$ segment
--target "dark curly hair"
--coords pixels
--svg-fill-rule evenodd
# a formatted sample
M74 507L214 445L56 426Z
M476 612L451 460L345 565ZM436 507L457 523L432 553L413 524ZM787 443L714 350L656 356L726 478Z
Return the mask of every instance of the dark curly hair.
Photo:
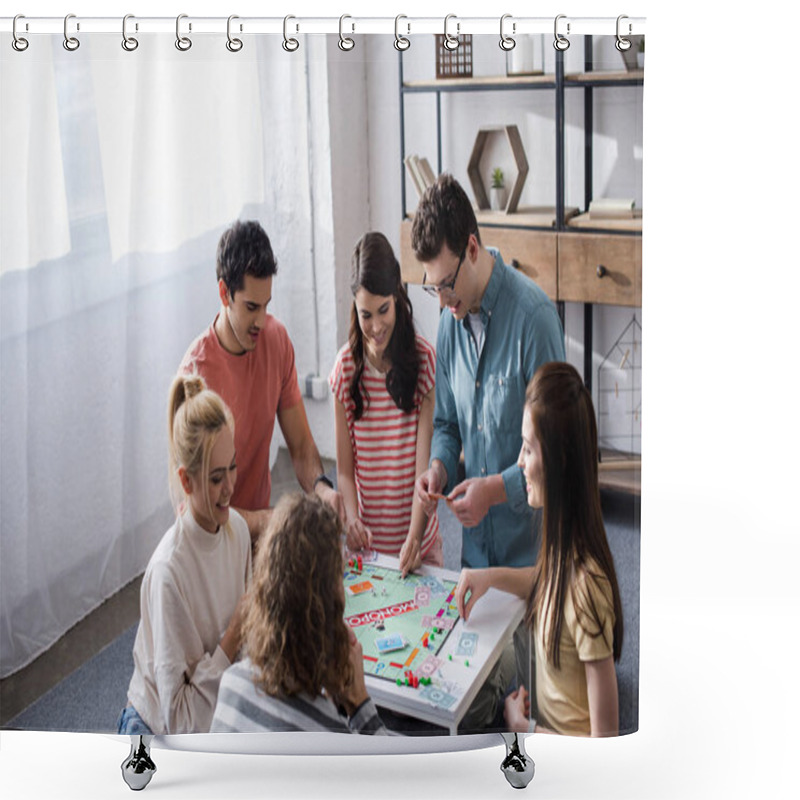
M471 201L459 183L449 173L442 173L433 185L427 189L421 199L415 212L412 225L411 242L416 258L421 262L429 262L438 257L444 244L455 254L462 253L467 246L470 234L475 235L479 245L481 241L477 223Z
M269 278L277 273L277 264L269 238L258 221L236 221L221 237L218 244L216 256L216 278L225 282L231 297L243 287L245 274L258 278Z
M304 692L316 697L324 689L332 696L340 694L353 679L348 630L344 619L343 560L340 541L343 530L337 514L316 496L295 493L283 497L274 509L268 526L257 546L252 585L247 598L242 627L244 647L256 670L255 685L269 695L294 695Z
M412 306L402 282L400 268L391 246L385 236L377 231L364 234L355 246L352 259L351 290L354 297L360 287L377 296L394 296L396 315L395 327L387 347L387 355L391 365L386 375L386 387L396 406L407 414L415 408L415 396L419 370L419 355L417 349ZM364 401L369 402L369 397L361 380L364 368L364 351L363 336L354 299L351 311L349 343L355 367L348 391L355 407L354 414L356 419L360 419L364 412Z

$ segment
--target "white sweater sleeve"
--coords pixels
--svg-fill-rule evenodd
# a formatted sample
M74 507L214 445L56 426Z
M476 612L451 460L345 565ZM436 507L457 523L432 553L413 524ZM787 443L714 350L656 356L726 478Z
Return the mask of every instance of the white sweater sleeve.
M167 733L208 732L213 715L221 676L230 663L223 649L218 645L212 654L205 651L187 601L167 575L154 575L150 590L150 600L154 654L154 674L157 692Z

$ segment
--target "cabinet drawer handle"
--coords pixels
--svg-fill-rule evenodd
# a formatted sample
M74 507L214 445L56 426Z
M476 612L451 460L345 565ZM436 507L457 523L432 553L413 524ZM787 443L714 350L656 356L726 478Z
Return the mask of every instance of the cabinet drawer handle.
M606 267L602 265L598 265L596 271L596 272L598 278L602 278L608 274L607 271Z

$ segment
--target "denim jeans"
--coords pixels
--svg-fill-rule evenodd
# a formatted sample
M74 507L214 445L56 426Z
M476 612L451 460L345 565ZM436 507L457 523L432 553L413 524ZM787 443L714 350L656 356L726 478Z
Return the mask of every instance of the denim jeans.
M153 731L149 727L144 721L136 710L132 705L129 705L122 710L118 720L118 734L135 735L153 735Z

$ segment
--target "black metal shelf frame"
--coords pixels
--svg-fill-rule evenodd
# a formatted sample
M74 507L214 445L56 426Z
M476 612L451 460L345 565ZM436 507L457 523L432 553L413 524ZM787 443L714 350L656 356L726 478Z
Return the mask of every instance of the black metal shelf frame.
M578 88L584 91L584 208L588 210L593 194L593 148L594 88L643 86L643 78L618 79L591 78L578 80L565 78L564 69L564 51L557 50L555 56L555 72L553 81L516 82L497 81L478 84L447 83L443 85L406 85L404 81L403 52L399 51L400 151L402 219L407 215L407 187L405 171L405 98L407 94L436 94L437 175L442 172L442 144L441 97L442 93L529 91L551 90L555 95L556 175L556 215L555 226L519 226L521 230L542 230L558 232L593 233L609 233L608 229L587 227L571 229L565 221L565 89ZM592 388L593 304L584 302L584 380L588 390ZM593 36L586 36L584 47L584 74L593 72ZM556 301L563 328L565 323L565 301ZM615 231L613 235L642 236L639 231ZM486 227L503 227L490 224Z

